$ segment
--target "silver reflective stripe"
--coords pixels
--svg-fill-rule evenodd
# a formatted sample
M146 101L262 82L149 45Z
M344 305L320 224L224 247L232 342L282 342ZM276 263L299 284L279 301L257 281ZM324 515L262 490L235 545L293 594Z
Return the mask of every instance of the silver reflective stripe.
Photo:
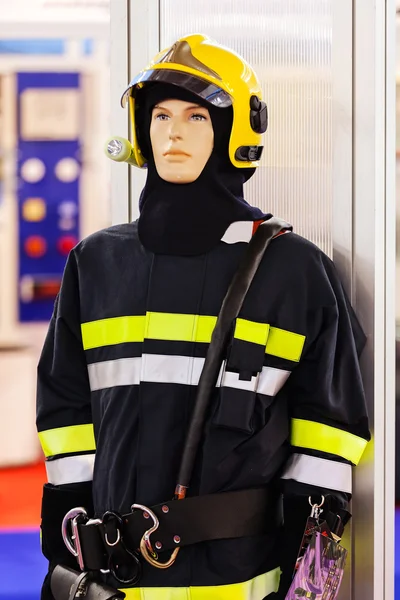
M264 367L258 377L254 376L248 381L239 379L239 373L225 371L223 375L222 382L222 387L230 387L250 391L257 391L257 393L271 396L275 396L289 377L290 373L291 372L269 367Z
M258 393L267 395L274 396L278 393L285 383L290 375L290 371L288 371L270 367L264 367L260 375L257 390Z
M141 360L140 356L139 358L127 358L100 362L88 365L88 373L91 391L118 386L131 385L138 385L140 382Z
M92 391L118 386L137 385L141 382L166 383L189 385L198 385L205 359L193 357L145 354L140 358L127 358L101 362L88 365L88 370L90 385ZM273 396L279 391L289 376L290 372L269 367L264 367L258 378L254 377L249 381L240 380L237 373L225 371L223 366L216 385L249 391L257 391L258 393Z
M249 380L243 380L239 379L239 374L235 372L224 371L222 378L222 387L227 387L249 391L253 392L257 389L257 385L259 377L254 376Z
M93 480L93 470L95 458L95 453L91 454L70 456L53 460L49 460L45 462L46 467L48 482L54 485L59 485L71 483L75 483L89 481Z
M204 363L204 359L191 357L145 354L141 357L135 358L127 358L101 362L88 365L88 372L91 391L125 385L139 385L140 381L158 383L170 383L192 385L197 386Z
M342 463L336 461L300 454L293 454L288 461L284 474L282 475L282 479L292 479L299 482L349 493L352 493L352 469L351 465Z
M140 379L145 382L164 383L170 383L192 385L197 385L199 381L200 376L205 360L206 359L193 357L162 355L144 354L142 357L142 370Z

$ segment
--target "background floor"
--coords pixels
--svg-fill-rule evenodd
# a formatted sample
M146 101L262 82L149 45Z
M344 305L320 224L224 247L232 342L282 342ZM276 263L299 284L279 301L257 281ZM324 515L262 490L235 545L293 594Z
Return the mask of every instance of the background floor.
M42 463L29 467L0 470L0 600L40 600L40 588L47 569L47 563L41 553L39 532L40 510L42 487L45 480L45 471ZM400 542L396 546L395 566L396 580L396 587L395 600L400 600ZM396 539L400 541L400 506L396 512Z
M44 578L47 568L47 562L41 554L39 530L41 497L43 484L46 478L44 465L42 463L29 467L6 469L0 469L0 600L39 600L41 584Z

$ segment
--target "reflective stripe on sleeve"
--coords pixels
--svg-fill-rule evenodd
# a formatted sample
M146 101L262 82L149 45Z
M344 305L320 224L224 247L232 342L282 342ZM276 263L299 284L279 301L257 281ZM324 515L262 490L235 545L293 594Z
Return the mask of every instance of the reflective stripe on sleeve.
M204 362L204 358L199 358L179 356L144 354L141 358L128 358L99 362L88 365L88 373L91 391L126 385L139 385L140 381L156 383L166 383L188 385L198 385ZM254 376L250 381L240 380L237 373L225 371L220 376L216 386L230 387L250 391L256 391L261 394L272 396L276 395L290 375L289 371L282 370L269 367L264 367L258 378Z
M72 483L76 483L90 481L93 479L93 473L95 454L87 454L83 455L69 456L53 460L47 460L45 464L48 478L48 482L54 485L60 485Z
M289 377L290 375L290 371L288 371L271 367L264 367L260 375L259 381L257 389L258 393L264 394L266 395L275 396L280 390Z
M314 486L319 486L348 493L352 493L352 469L351 465L317 457L294 453L289 459L287 465L281 479L292 479L296 481Z
M268 354L296 362L299 362L306 338L302 335L274 327L271 327L270 329L266 346L266 354Z
M121 589L126 595L126 600L217 600L261 600L278 589L280 576L280 569L279 567L245 582L224 585L210 586L172 587L152 588L135 588Z
M118 317L83 323L81 326L83 345L85 350L127 342L142 342L144 338L145 320L145 316L128 316L126 317Z
M297 419L292 419L291 444L297 447L302 447L337 455L342 457L356 465L360 460L367 443L367 441L346 431L312 421Z
M205 343L209 343L218 317L212 316L150 312L145 315L117 317L84 323L81 326L83 345L85 350L118 344L136 342L142 343L145 339ZM266 346L266 353L295 362L299 362L305 340L305 336L264 324L242 319L237 319L234 337L248 342Z
M90 364L88 366L88 374L91 391L94 391L118 386L139 385L140 381L141 358L126 358Z
M95 444L94 433L92 424L87 424L83 425L79 425L56 428L39 432L39 438L45 457L68 453L91 451L95 451Z

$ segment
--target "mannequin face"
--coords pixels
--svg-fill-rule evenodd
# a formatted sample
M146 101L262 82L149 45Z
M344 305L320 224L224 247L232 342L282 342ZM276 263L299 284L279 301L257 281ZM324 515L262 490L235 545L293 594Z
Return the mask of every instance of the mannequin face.
M208 110L196 104L175 99L169 99L159 103L153 108L150 129L150 136L155 164L158 174L163 180L173 183L191 183L199 177L209 159L213 149L214 141L214 135L211 118Z

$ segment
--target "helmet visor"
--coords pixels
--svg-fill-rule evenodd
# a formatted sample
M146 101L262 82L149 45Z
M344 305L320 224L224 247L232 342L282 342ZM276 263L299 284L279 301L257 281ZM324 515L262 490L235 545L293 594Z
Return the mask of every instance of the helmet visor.
M132 80L121 99L121 105L125 107L129 97L133 94L136 86L141 83L154 82L158 82L169 83L185 89L195 94L204 100L217 107L224 108L232 105L232 99L230 95L219 87L205 80L187 73L170 69L159 69L155 70L149 70L142 73Z

